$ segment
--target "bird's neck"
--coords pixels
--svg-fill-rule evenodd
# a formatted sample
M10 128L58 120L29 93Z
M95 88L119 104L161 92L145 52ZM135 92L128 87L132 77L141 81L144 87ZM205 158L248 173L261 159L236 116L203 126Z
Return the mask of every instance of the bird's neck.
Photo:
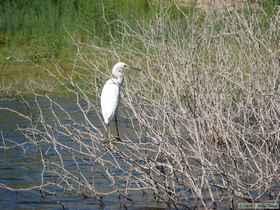
M123 77L118 77L112 76L112 81L118 85L121 86L123 81Z

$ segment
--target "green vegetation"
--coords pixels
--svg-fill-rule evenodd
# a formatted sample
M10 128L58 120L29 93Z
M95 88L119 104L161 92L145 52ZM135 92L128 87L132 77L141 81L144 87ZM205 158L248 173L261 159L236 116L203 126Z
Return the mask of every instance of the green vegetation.
M49 73L43 69L51 70L58 69L56 64L59 63L66 67L62 68L65 73L73 70L71 65L77 56L77 45L87 59L103 60L105 64L108 57L97 52L91 46L99 46L111 49L126 50L130 48L145 49L142 42L138 41L137 36L142 34L144 30L156 25L162 29L157 36L161 39L168 40L170 36L174 35L174 31L169 31L168 27L175 25L183 30L177 32L175 36L188 36L188 39L192 39L192 34L185 31L187 22L196 24L202 28L209 27L213 33L218 33L231 28L222 18L207 24L208 12L202 11L193 6L181 8L174 4L161 1L139 0L69 0L47 0L43 1L21 0L2 0L0 4L0 90L2 95L12 95L20 93L24 90L57 90L61 92L58 88L50 88L50 78ZM257 16L261 25L260 29L265 31L276 14L279 1L269 0L259 5L265 9L258 13L248 5L242 13L247 14L248 21L253 16ZM79 59L80 68L74 67L79 71L93 66L82 66L83 62ZM277 41L279 34L271 32L271 41ZM228 16L232 15L229 10Z
M162 5L160 1L138 0L131 1L129 0L67 0L50 0L42 1L20 0L4 0L0 2L0 63L6 62L6 58L16 58L21 61L31 61L36 63L53 58L58 58L63 59L68 58L72 58L74 47L73 39L84 43L93 42L98 45L102 45L110 43L115 40L121 40L123 32L128 26L134 28L140 22L147 22L153 17L163 13L168 16L177 18L187 15L191 16L194 8L184 9L184 14L180 11L174 5L170 5L164 12L160 11ZM261 5L269 16L275 13L275 7L279 4L279 0L266 0Z
M111 41L111 37L120 37L122 29L122 20L132 26L137 21L144 18L149 17L151 10L150 5L147 0L137 0L133 1L125 0L109 0L105 1L101 0L70 0L66 1L60 0L32 1L28 0L5 0L0 3L1 12L0 15L0 38L1 52L0 62L4 62L6 57L12 56L22 60L30 60L37 62L55 57L56 58L63 58L71 56L74 41L70 39L72 35L75 40L82 42L94 41L100 44Z
M67 66L65 71L70 71L72 67L68 64L72 63L74 59L76 51L75 43L81 43L88 44L93 43L100 46L108 45L116 39L121 39L121 35L125 24L133 27L139 21L144 21L150 17L156 10L155 5L151 5L148 0L137 0L133 1L127 0L66 0L68 1L58 0L35 1L29 0L4 0L0 2L0 95L15 95L36 90L47 90L52 91L57 88L50 88L48 84L53 84L48 73L42 69L47 68L55 68L53 64L59 62Z

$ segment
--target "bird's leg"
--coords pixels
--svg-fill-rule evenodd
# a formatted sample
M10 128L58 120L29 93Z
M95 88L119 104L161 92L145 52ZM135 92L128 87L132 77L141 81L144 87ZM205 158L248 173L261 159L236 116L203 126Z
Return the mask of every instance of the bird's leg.
M112 141L113 139L112 138L111 131L111 127L109 123L108 130L108 135L109 145L109 149L112 150L113 148Z
M110 150L113 148L112 143L111 134L111 130L110 125L109 123L106 127L107 131L106 129L107 133L107 137L106 135L107 139L105 142L106 145L108 145Z
M116 140L121 141L121 140L118 127L118 123L117 114L115 114L114 119L115 120L116 132L117 136L115 138Z
M108 124L107 127L107 140L110 141L110 134L111 136L110 131L110 124Z
M107 143L111 142L111 131L110 124L106 124L106 139L105 143Z

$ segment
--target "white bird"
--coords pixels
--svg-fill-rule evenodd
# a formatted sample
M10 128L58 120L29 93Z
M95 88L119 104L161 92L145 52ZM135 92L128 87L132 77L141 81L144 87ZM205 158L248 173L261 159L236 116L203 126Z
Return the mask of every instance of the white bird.
M109 125L111 121L113 118L115 119L117 136L116 138L120 140L119 131L118 132L117 113L117 109L119 104L121 87L123 82L125 69L127 69L128 65L122 62L118 62L113 66L112 73L112 77L108 80L106 82L102 90L101 97L101 109L103 118L105 123L108 127L109 131L108 133L108 137L110 137L110 129Z

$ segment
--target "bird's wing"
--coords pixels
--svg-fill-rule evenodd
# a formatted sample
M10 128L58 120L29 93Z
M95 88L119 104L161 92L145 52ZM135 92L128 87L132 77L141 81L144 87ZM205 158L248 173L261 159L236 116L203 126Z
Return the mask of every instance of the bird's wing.
M112 81L110 80L108 80L105 84L102 91L101 96L101 105L102 113L105 123L108 124L113 117L117 108L119 100L119 86Z

